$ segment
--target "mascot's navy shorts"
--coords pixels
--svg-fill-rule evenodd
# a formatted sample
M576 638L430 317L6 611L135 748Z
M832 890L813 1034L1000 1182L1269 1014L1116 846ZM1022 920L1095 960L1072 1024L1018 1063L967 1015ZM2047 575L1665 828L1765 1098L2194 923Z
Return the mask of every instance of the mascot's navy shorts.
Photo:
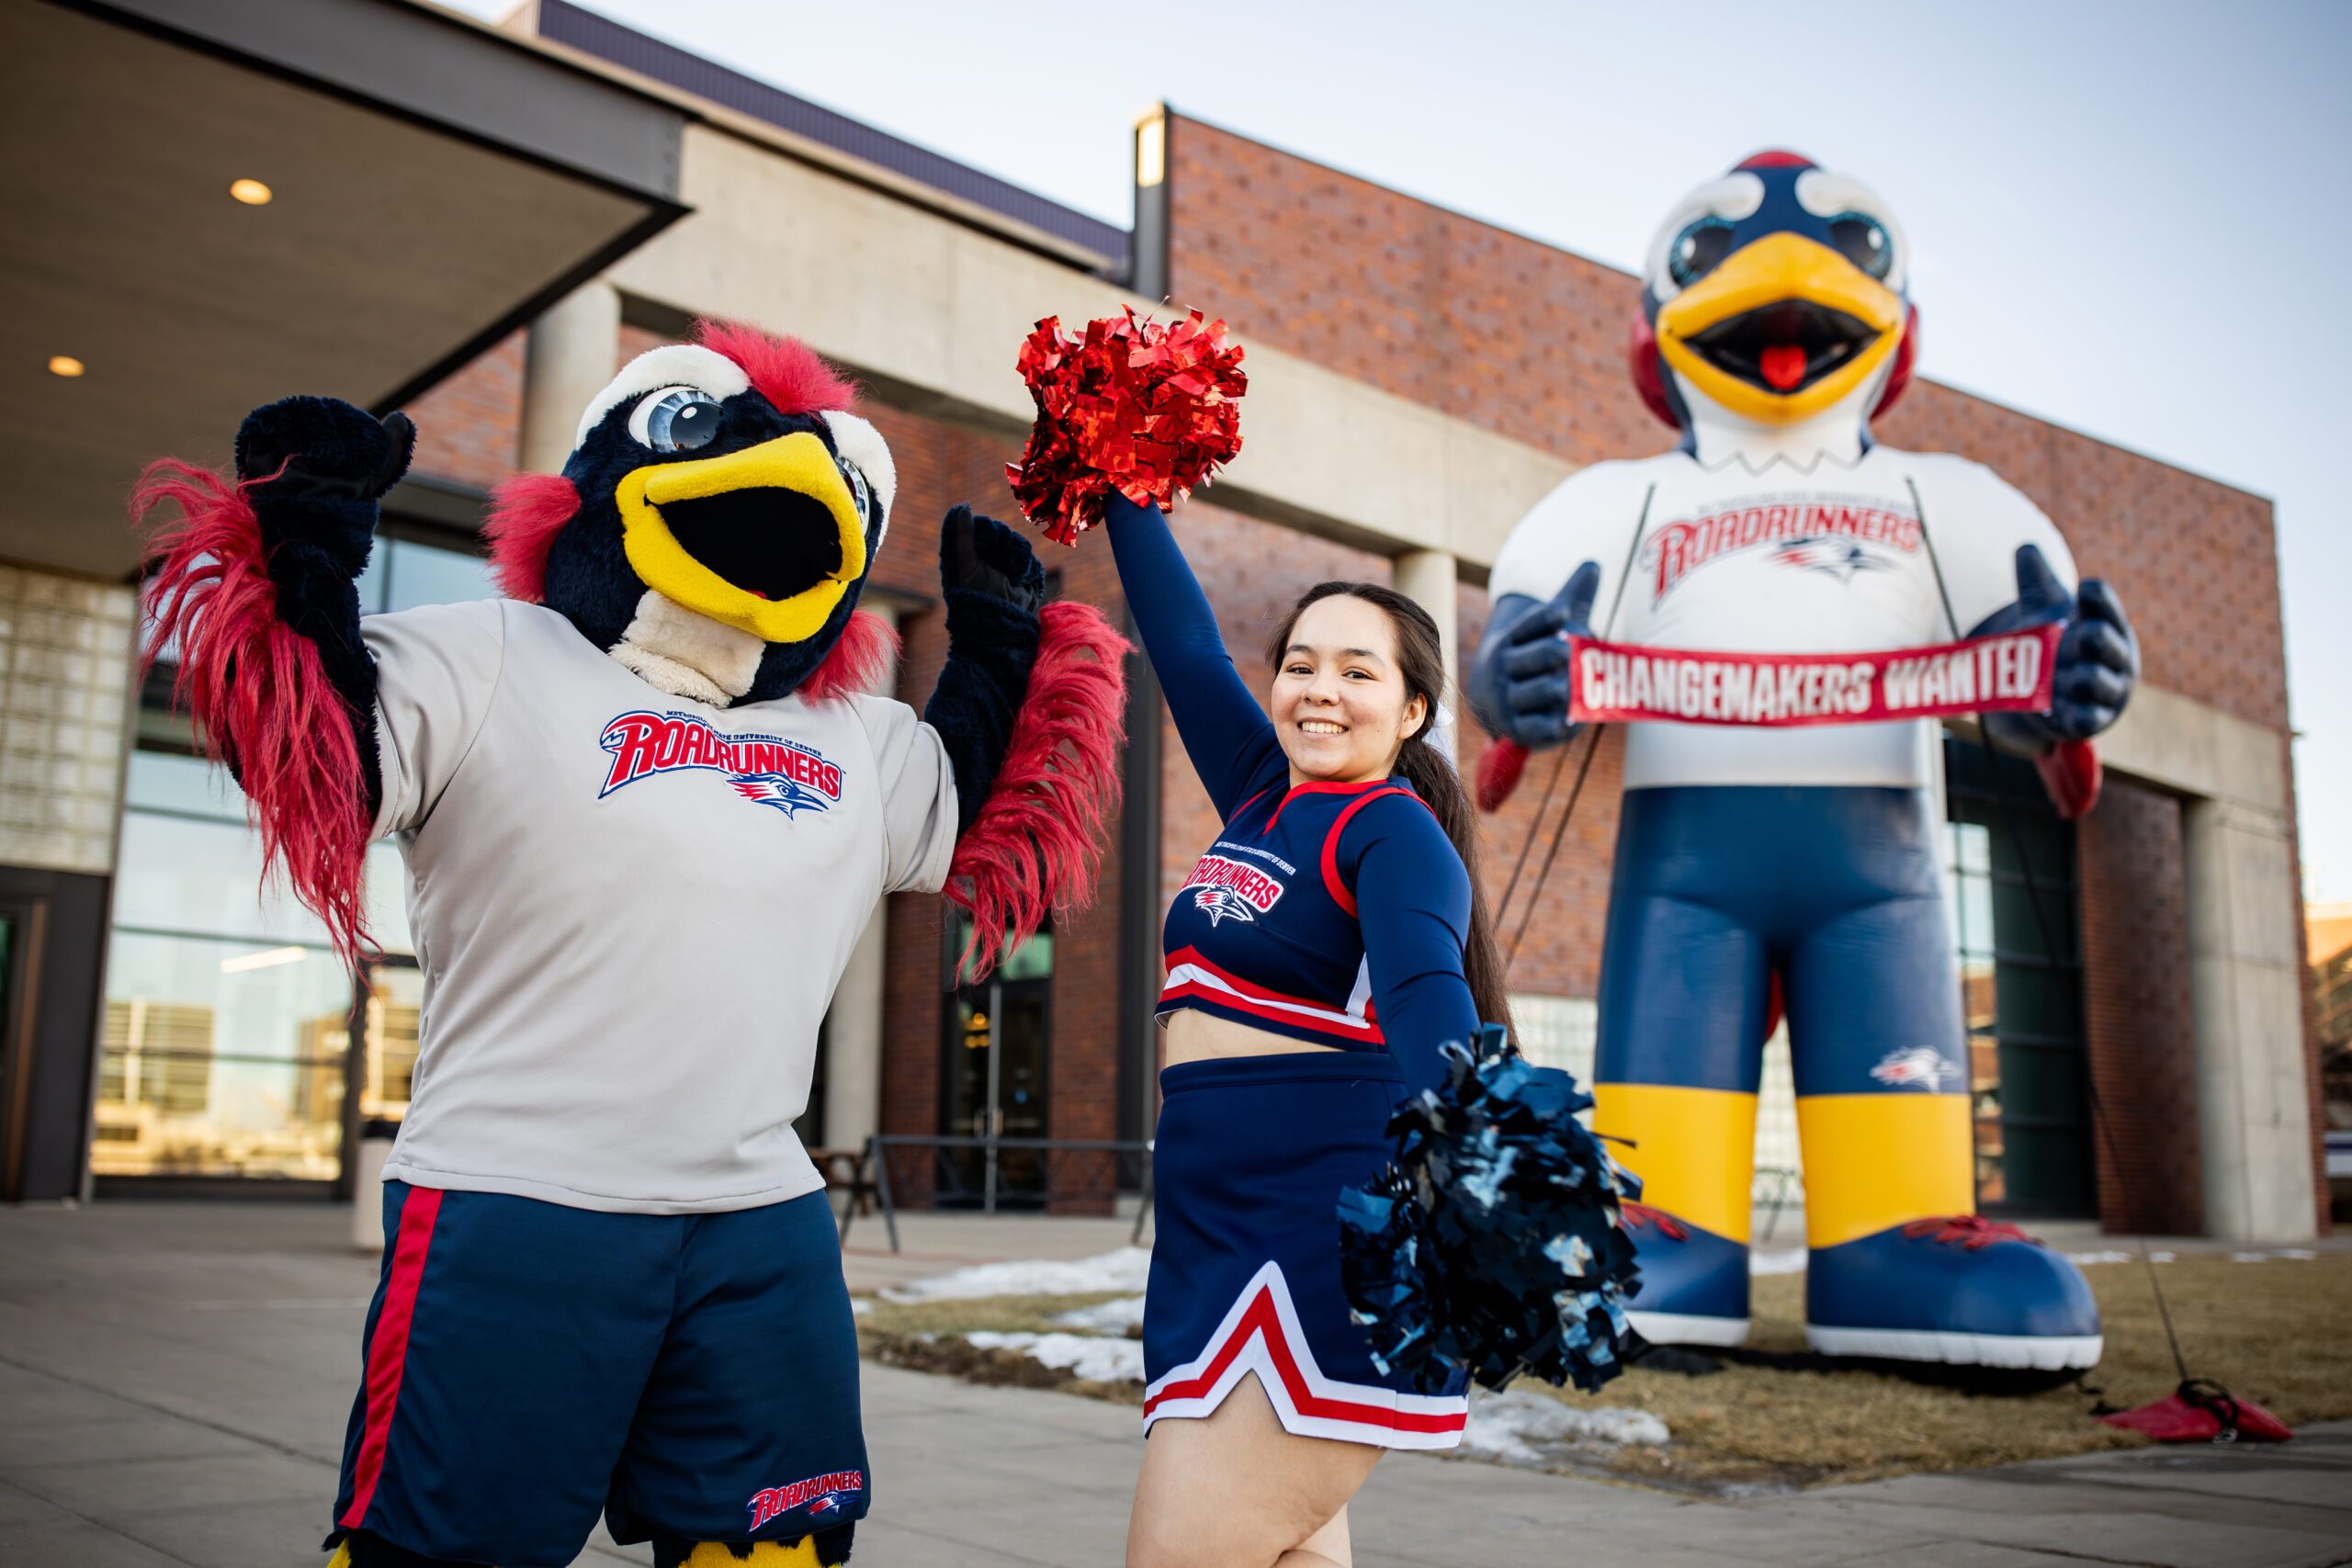
M1184 1063L1163 1070L1153 1176L1156 1230L1143 1324L1147 1389L1145 1421L1209 1416L1246 1374L1254 1373L1288 1432L1397 1449L1445 1449L1458 1445L1467 1416L1466 1379L1458 1378L1437 1396L1422 1395L1374 1366L1366 1332L1353 1322L1340 1285L1338 1200L1342 1188L1363 1185L1392 1156L1385 1130L1402 1079L1393 1057L1372 1052L1309 1052Z
M1772 976L1781 976L1799 1096L1885 1092L1891 1084L1871 1077L1895 1044L1923 1039L1957 1044L1963 1037L1936 833L1926 791L1880 787L1683 786L1627 790L1623 797L1600 991L1598 1081L1662 1081L1686 1087L1758 1093Z
M386 1263L366 1325L366 1377L350 1417L335 1515L336 1532L362 1528L422 1556L509 1568L562 1568L577 1556L602 1512L622 1543L659 1534L695 1540L793 1540L862 1517L870 1496L860 1417L856 1341L833 1221L823 1192L767 1207L669 1216L597 1213L504 1194L433 1190L393 1181L385 1190Z

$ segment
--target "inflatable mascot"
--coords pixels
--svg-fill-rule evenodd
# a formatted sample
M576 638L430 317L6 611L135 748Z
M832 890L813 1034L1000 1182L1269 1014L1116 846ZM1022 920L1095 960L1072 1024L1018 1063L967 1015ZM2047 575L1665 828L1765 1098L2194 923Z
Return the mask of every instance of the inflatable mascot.
M1632 719L1600 992L1595 1130L1625 1139L1656 1220L1640 1227L1637 1329L1657 1341L1732 1346L1748 1332L1750 1191L1761 1046L1783 1005L1790 1027L1806 1190L1808 1337L1826 1353L2050 1370L2091 1366L2102 1346L2096 1304L2075 1267L2018 1231L1974 1215L1968 1063L1935 836L1943 813L1930 795L1939 716L1980 712L1995 739L2036 755L2063 812L2086 810L2098 785L2088 739L2115 721L2137 678L2137 645L2112 591L2075 577L2065 542L2031 502L1976 463L1877 445L1868 423L1903 391L1917 344L1903 231L1870 189L1793 154L1767 152L1686 197L1651 245L1631 360L1645 402L1682 434L1677 451L1579 470L1516 527L1491 575L1494 607L1470 680L1476 710L1503 748L1561 745L1586 722Z
M1120 741L1123 642L1091 608L1045 601L1042 568L1015 532L957 507L939 547L950 652L923 716L866 691L889 664L895 636L856 603L889 522L893 459L842 379L798 343L706 324L696 344L659 347L630 362L584 412L561 475L524 476L501 490L487 530L505 598L360 617L354 584L367 562L379 498L407 468L413 429L326 399L294 398L254 411L237 436L235 484L174 462L151 469L139 506L177 502L186 515L153 557L155 643L176 642L181 686L209 744L236 772L274 863L351 955L364 945L363 856L371 839L399 837L427 1000L412 1107L386 1168L387 1259L370 1312L330 1540L340 1564L566 1564L604 1515L617 1541L653 1541L656 1563L838 1564L870 1499L853 1323L824 1185L790 1126L808 1103L820 1020L880 897L938 888L971 912L979 966L1091 879Z

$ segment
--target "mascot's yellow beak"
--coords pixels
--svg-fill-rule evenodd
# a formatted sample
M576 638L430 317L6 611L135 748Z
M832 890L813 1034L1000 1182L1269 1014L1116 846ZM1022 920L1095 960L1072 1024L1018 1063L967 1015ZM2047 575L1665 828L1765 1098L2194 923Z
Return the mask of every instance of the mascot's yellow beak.
M677 604L770 643L797 643L815 636L866 567L865 522L832 454L813 433L796 432L755 446L709 458L641 467L628 474L616 490L626 558L640 581Z
M1789 423L1812 416L1840 400L1877 371L1899 344L1905 313L1902 298L1826 245L1793 233L1779 231L1736 250L1713 271L1659 308L1655 325L1659 350L1668 365L1698 390L1732 413L1763 423Z

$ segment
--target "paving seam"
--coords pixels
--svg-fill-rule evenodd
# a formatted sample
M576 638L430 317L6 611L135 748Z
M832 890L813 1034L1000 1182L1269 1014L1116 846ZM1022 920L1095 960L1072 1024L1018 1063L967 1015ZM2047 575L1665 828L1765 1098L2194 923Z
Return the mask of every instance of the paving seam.
M168 1417L219 1432L340 1474L340 1465L268 1437L238 1428L203 1416L190 1415L114 1389L30 1364L0 1352L0 1362L76 1388L111 1397Z

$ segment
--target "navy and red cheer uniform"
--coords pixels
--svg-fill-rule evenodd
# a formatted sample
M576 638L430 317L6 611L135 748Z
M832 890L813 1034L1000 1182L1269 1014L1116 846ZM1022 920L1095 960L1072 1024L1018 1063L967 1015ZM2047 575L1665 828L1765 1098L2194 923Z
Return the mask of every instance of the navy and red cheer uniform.
M1288 1431L1397 1448L1449 1448L1458 1443L1467 1411L1462 1386L1424 1396L1377 1369L1340 1286L1336 1200L1340 1188L1365 1181L1390 1156L1385 1124L1398 1097L1441 1081L1442 1043L1468 1039L1479 1021L1463 971L1471 901L1467 873L1441 824L1404 779L1294 784L1274 727L1235 670L1210 608L1160 513L1112 496L1108 529L1130 607L1193 764L1225 825L1171 905L1164 932L1167 975L1158 1013L1191 1009L1346 1053L1194 1061L1164 1070L1154 1170L1158 1231L1146 1310L1147 1420L1209 1415L1245 1373L1254 1371Z

